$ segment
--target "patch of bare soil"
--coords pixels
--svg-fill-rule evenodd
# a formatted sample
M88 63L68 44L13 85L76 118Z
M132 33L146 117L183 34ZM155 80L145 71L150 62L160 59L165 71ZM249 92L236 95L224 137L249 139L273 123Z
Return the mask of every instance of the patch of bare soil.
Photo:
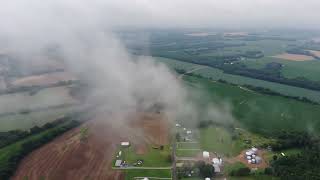
M297 54L293 54L285 53L284 54L280 54L275 56L271 56L273 57L287 60L296 61L307 61L315 59L311 56Z
M261 163L257 164L249 164L246 158L245 157L246 150L243 151L239 154L241 155L239 155L234 158L235 160L236 161L241 162L247 166L248 167L252 169L254 168L263 169L269 166L268 162L264 159L264 157L265 151L261 150L259 150L257 151L257 155L261 157L262 159Z

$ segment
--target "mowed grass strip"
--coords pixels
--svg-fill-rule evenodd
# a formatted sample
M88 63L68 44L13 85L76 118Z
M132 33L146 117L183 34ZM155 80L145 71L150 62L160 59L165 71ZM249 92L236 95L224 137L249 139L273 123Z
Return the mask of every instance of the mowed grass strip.
M141 167L166 167L171 166L171 152L169 146L165 146L163 150L157 149L151 148L153 147L148 147L148 151L144 154L139 154L135 153L134 148L130 146L130 147L122 149L123 156L122 154L123 161L124 160L131 165L139 160L143 160L143 163Z

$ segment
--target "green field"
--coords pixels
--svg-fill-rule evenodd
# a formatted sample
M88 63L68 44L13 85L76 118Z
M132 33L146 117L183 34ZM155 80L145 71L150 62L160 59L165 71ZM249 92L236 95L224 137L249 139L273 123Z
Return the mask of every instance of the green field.
M199 103L212 102L228 102L232 108L232 114L239 123L244 127L248 129L252 132L267 134L271 134L276 131L285 130L289 130L306 131L318 133L320 132L320 122L318 118L320 115L320 106L301 102L283 97L264 95L242 89L236 86L216 82L212 82L206 79L198 78L190 76L185 76L185 80L189 85L190 88L196 90L202 89L208 95L206 98L202 98Z
M171 170L125 170L125 179L128 180L135 180L137 176L138 177L152 177L167 178L171 178ZM152 180L151 178L150 180Z
M176 155L179 157L194 157L200 154L201 154L202 151L200 150L196 150L190 149L186 150L188 149L177 149L176 151Z
M51 122L55 120L64 116L65 115L74 111L76 107L72 106L64 106L56 108L52 108L44 110L32 112L25 114L19 114L4 116L0 116L0 124L1 124L0 128L0 132L14 130L18 129L25 130L35 126L41 126L45 124L46 123Z
M290 86L272 82L245 77L236 75L226 74L224 73L220 70L215 68L202 66L200 67L206 67L193 72L194 74L198 74L204 77L210 78L213 80L217 80L222 79L235 84L244 85L244 84L261 87L267 88L285 95L292 96L306 97L314 101L320 102L320 92L297 87ZM164 63L168 65L168 67L172 68L177 68L182 69L182 67L186 67L185 70L187 71L196 68L200 66L194 64L171 59L160 60L164 58L160 58L159 60ZM158 60L158 58L154 59Z
M165 146L163 150L157 149L155 149L151 147L148 148L148 152L144 154L137 154L134 149L134 148L130 146L131 147L125 148L121 148L122 152L122 156L121 159L126 161L129 165L131 165L139 160L143 160L143 163L141 167L167 167L171 166L171 153L170 148L169 146Z
M265 58L257 59L249 59L241 61L249 67L259 69L264 67L267 63L276 62L280 63L284 65L281 72L284 77L289 78L305 77L306 78L315 81L320 81L320 60L302 61L293 61L280 59L272 57L263 57Z
M217 154L222 154L229 157L232 156L238 155L244 147L241 141L232 140L232 138L231 133L226 130L226 129L219 127L210 127L208 128L202 128L200 131L200 140L201 148L206 151L215 152L219 153Z

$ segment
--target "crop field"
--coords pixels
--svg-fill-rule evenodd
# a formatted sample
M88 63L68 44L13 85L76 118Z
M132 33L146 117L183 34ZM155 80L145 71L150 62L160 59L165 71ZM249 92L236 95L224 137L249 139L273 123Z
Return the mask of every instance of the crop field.
M311 80L316 81L320 81L320 75L319 77L320 71L320 62L319 60L305 61L298 61L300 62L295 61L291 61L270 57L263 57L265 58L257 59L248 59L241 62L245 63L250 68L260 69L264 67L267 63L276 62L280 63L284 65L282 68L281 72L284 77L291 78L304 77Z
M198 74L204 77L210 78L215 81L221 79L225 80L229 82L241 85L245 84L267 88L279 93L291 96L295 96L306 97L315 101L320 102L320 92L306 89L297 87L290 86L277 83L240 76L236 75L226 74L222 71L218 69L210 67L205 66L201 66L205 68L203 68L193 72L194 74ZM309 72L309 77L313 78L315 81L316 79L320 80L318 73L319 69L318 66L320 66L320 61L306 61L301 63L301 68L306 69L306 70L300 73L308 74ZM180 61L172 59L167 59L163 61L169 68L173 68L178 67L182 69L181 67L188 67L184 70L188 71L199 67L199 66L194 64ZM262 67L265 63L264 61L259 59L259 60L250 60L245 61L246 63L257 68ZM293 68L297 69L300 67L293 64L289 62L285 62L292 67L292 69L284 70L288 75L298 73ZM179 66L174 66L175 63Z
M202 79L189 76L184 79L189 83L196 85L189 88L197 88L197 84L204 88L201 88L210 96L201 100L215 102L222 100L228 102L232 107L232 114L239 123L246 128L253 132L266 134L270 134L275 131L286 130L309 131L319 133L320 131L320 121L316 118L320 116L320 110L319 105L314 105L293 100L277 96L264 95L242 89L239 87L221 83L208 81L207 79Z
M22 86L26 87L27 86L41 86L53 84L63 81L75 80L75 77L71 74L67 72L52 72L54 73L49 73L45 74L28 76L20 78L18 78L11 82L12 85L16 87Z
M281 59L289 60L294 61L307 61L315 59L311 56L297 54L293 54L285 53L283 54L276 55L271 57L273 57Z
M14 130L18 129L25 130L35 126L41 126L45 124L46 123L51 122L57 119L62 117L67 114L73 112L76 107L67 105L68 106L64 106L53 108L47 109L39 111L30 112L26 114L16 114L10 115L0 116L0 124L1 124L0 128L0 132Z
M71 104L76 103L76 100L71 97L69 93L69 88L65 86L61 86L63 87L56 87L43 89L37 92L36 94L32 95L28 92L5 94L0 96L0 114L16 112L26 111L35 109L44 108L52 106L56 106L66 104Z
M143 115L129 116L135 122L128 127L121 124L114 123L114 119L110 115L100 114L93 119L86 122L80 127L71 130L43 146L26 157L19 166L12 180L20 180L27 176L30 179L37 179L42 176L46 179L82 179L86 177L90 179L112 180L116 179L121 180L125 178L130 179L147 175L154 176L171 177L171 170L121 170L112 169L114 154L118 149L120 142L124 141L128 141L134 144L143 145L147 143L152 145L168 141L163 140L163 137L168 137L168 127L166 120L158 114L153 116L151 114ZM85 139L81 140L81 130L85 127L88 131ZM140 157L134 153L130 158L134 159ZM149 157L158 158L152 151ZM161 130L165 128L166 132ZM148 154L148 151L144 153Z

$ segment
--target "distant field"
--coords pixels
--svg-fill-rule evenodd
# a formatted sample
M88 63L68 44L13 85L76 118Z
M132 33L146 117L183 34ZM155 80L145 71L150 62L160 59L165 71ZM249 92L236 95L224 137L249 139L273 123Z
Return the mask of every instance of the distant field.
M305 78L315 81L320 81L320 75L319 77L320 71L320 60L304 61L292 61L270 57L263 57L265 58L257 59L249 59L242 61L240 62L242 62L248 66L248 67L258 69L263 68L267 63L276 62L280 63L284 65L282 68L281 73L282 73L284 77L289 78L306 77Z
M280 93L291 96L297 96L306 97L315 101L320 102L320 92L291 86L255 79L236 75L226 74L220 70L215 68L210 67L206 67L206 68L195 71L194 74L198 74L205 77L211 78L214 80L222 79L232 83L242 85L246 84L256 86L267 88ZM166 64L171 68L176 68L185 69L186 71L200 67L204 67L190 63L184 62L172 59L162 58L154 58ZM319 71L320 61L306 61L304 62L295 62L297 63L301 63L301 68L306 70L300 72L303 73L309 72L309 77L320 80L318 73ZM243 62L257 68L262 67L265 63L263 58L258 60L249 60ZM298 71L288 69L283 71L290 76L292 76L298 72ZM285 62L289 64L284 67L289 66L289 65L297 69L299 68L294 62L290 61ZM274 61L271 59L266 59L270 62Z
M320 57L320 51L310 50L308 51L315 55L319 57Z
M76 100L71 97L69 93L69 88L65 86L60 86L62 87L56 87L43 89L33 95L30 95L30 92L15 93L9 94L0 95L0 114L13 112L17 112L34 109L43 108L65 104L69 104L76 103Z
M62 106L64 107L57 108L53 108L45 110L35 112L31 112L26 114L20 114L5 116L0 116L0 132L19 129L25 130L35 126L41 126L45 124L46 123L51 122L57 119L62 117L67 114L71 112L75 109L75 107L69 106Z
M75 77L69 73L67 72L55 72L51 73L47 73L45 74L28 76L16 79L12 82L10 83L14 86L40 86L53 84L57 83L61 81L75 80Z
M320 117L320 106L301 102L281 97L275 96L264 95L244 90L236 86L229 85L216 82L211 82L205 79L201 79L193 77L187 76L184 79L190 84L194 84L190 88L196 88L200 86L203 91L204 91L211 95L204 99L199 103L208 102L217 102L222 100L230 103L232 107L232 113L236 120L244 127L253 132L267 134L271 134L276 131L285 130L307 131L311 132L320 133L320 120L317 118Z
M159 57L153 57L153 59L155 59L157 61L164 63L168 66L173 69L175 68L179 69L183 69L187 71L189 71L196 68L200 67L204 67L203 66L190 63L186 62L179 61L171 59Z
M307 61L315 59L311 56L297 54L293 54L285 53L284 54L280 54L275 56L271 56L273 57L283 59L295 61Z

